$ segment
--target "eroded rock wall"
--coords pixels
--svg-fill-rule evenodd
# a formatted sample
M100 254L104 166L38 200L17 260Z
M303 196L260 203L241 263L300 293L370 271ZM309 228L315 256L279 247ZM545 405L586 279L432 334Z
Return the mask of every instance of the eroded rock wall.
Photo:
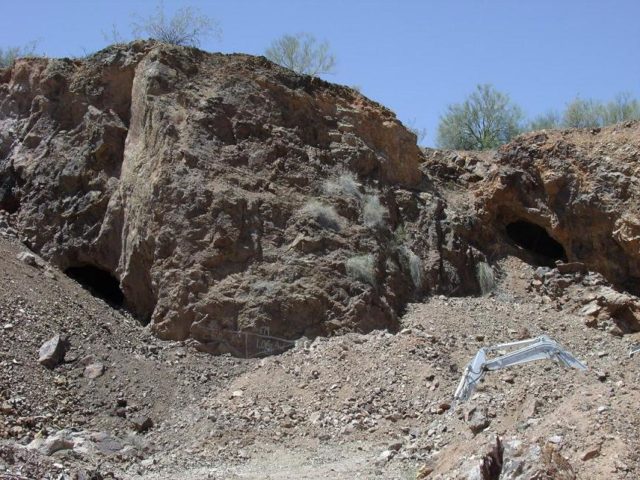
M211 345L212 351L225 351L224 333L238 330L261 331L289 339L335 332L394 327L405 304L430 292L467 293L478 291L473 268L482 254L460 239L450 221L451 213L437 190L419 168L423 158L414 138L391 112L350 89L295 74L256 56L215 54L147 42L136 42L123 46L114 46L82 61L35 59L21 60L2 74L0 86L0 208L12 212L19 232L30 247L63 269L88 265L105 270L119 281L127 306L162 338L183 339L191 336Z

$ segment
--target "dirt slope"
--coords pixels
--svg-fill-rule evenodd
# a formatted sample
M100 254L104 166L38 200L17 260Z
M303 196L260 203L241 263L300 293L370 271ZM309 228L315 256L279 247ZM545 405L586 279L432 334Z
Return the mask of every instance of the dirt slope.
M124 478L337 478L412 478L425 463L435 469L431 478L465 478L496 434L506 442L517 440L525 445L552 444L581 478L636 478L640 467L636 445L640 427L636 411L640 397L638 359L626 356L634 336L619 337L585 326L583 317L528 290L534 269L512 257L501 264L504 274L497 289L489 298L433 298L426 303L414 305L403 319L401 333L352 334L300 344L282 356L245 360L203 354L184 344L157 340L128 316L115 311L50 266L32 267L15 258L24 248L14 240L1 239L0 244L3 281L0 288L2 331L0 386L3 398L1 469L28 477L63 471ZM446 412L462 368L480 346L507 340L522 334L547 333L589 364L589 372L567 371L551 363L539 363L488 375L486 383L468 405L459 405L451 415ZM37 351L43 340L66 331L72 344L65 363L52 371L37 364ZM47 438L72 435L72 446L47 456L41 450L25 448L37 437ZM487 406L488 429L474 436L462 416L471 406ZM149 415L155 424L147 433L135 433L130 423L140 415ZM84 364L103 362L106 373L94 380L83 376ZM534 456L522 461L529 467L539 465ZM118 399L126 400L126 406L118 413ZM594 458L582 459L592 449Z

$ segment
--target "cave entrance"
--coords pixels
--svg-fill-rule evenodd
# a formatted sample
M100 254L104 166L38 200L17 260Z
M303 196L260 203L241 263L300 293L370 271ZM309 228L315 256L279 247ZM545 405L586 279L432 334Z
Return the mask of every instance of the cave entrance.
M555 261L560 260L566 263L567 259L565 250L563 246L549 235L543 227L523 220L519 220L506 225L506 232L512 241L533 255L536 262L542 265L555 266Z
M122 307L124 303L124 295L120 288L119 281L108 272L99 268L92 266L87 265L71 267L65 270L65 274L79 283L93 295L102 299L113 307L118 308Z

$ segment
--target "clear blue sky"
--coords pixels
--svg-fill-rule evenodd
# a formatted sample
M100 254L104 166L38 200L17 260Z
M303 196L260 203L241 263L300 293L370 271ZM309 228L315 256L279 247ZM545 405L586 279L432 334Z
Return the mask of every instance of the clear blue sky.
M531 116L553 109L560 109L575 96L605 100L622 91L627 91L640 98L640 0L358 0L164 0L167 13L186 5L197 7L220 22L223 32L222 41L205 41L202 46L205 50L261 54L273 39L285 33L308 32L329 41L338 60L337 73L324 77L333 82L360 86L364 94L394 110L400 119L428 130L426 144L433 144L439 117L449 103L462 101L477 83L490 83L505 92ZM116 24L122 34L129 34L130 14L152 11L157 2L153 0L24 0L2 2L0 9L0 46L14 46L38 39L40 52L53 56L77 56L106 46L102 33Z

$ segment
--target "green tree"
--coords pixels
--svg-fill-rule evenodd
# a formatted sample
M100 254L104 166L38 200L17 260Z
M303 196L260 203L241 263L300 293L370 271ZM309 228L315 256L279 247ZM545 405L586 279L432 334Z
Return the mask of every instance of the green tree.
M440 119L437 134L437 143L441 148L475 150L482 150L495 148L507 142L521 131L521 123L523 119L523 114L520 108L511 102L509 96L496 90L492 85L486 84L477 86L475 91L462 103L450 105L445 113Z
M10 66L14 63L17 58L23 57L32 56L36 55L36 50L37 42L34 41L22 46L16 46L8 47L4 48L0 47L0 68L5 68Z
M640 119L640 104L629 92L618 93L614 99L606 104L604 114L604 122L608 125L627 121Z
M136 20L131 24L133 33L138 36L145 36L161 42L177 45L198 47L203 39L210 36L220 37L221 31L219 24L216 20L203 14L197 9L190 7L181 8L171 17L165 16L164 5L161 1L157 6L154 13L146 17L136 16Z
M567 128L593 128L603 126L604 124L605 107L602 103L589 99L582 99L578 97L567 105L563 114L562 125Z
M324 74L334 73L336 61L335 57L330 51L330 47L328 42L318 43L316 39L313 35L306 33L300 33L293 35L285 35L273 41L269 47L265 52L265 56L270 60L282 66L290 69L300 74L316 76Z

